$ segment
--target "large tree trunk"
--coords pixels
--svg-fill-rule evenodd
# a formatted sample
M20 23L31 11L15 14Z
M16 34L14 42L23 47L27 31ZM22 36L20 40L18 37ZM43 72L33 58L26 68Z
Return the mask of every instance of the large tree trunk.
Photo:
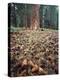
M31 20L31 24L30 28L32 29L36 29L35 30L39 28L39 23L40 25L39 20L39 11L40 5L36 4L38 5L34 4L32 7L32 11Z

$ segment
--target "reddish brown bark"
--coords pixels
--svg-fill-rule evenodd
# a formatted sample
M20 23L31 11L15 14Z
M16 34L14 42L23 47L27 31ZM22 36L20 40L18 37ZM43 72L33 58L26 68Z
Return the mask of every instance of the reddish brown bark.
M40 6L35 4L32 6L32 10L31 21L31 27L29 28L34 29L35 29L35 30L39 28L39 8Z

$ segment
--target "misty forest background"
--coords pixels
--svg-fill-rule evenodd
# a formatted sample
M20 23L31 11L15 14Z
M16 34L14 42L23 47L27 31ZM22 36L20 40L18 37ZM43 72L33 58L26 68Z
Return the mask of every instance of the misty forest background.
M34 21L33 23L32 18L37 17L34 19L36 19L39 25L37 25L41 28L45 28L58 29L58 6L50 5L41 5L37 4L39 5L29 4L22 4L12 3L8 5L9 11L10 20L10 24L9 24L13 31L14 26L15 28L22 27L28 28L26 27L30 28L32 26L30 25L34 23ZM33 13L35 13L36 13L37 11L37 15ZM34 15L33 17L31 16ZM33 26L35 26L34 24ZM35 9L35 12L34 11Z

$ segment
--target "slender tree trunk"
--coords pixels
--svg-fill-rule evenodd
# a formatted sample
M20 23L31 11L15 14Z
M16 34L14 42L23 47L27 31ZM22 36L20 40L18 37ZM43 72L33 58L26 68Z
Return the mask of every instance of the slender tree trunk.
M25 3L25 5L24 16L23 14L24 18L23 19L24 23L24 27L27 28L27 5Z
M34 4L32 7L32 11L31 20L31 24L30 28L32 29L36 29L35 30L39 28L39 23L40 25L39 20L39 11L40 5L36 4L38 5Z
M14 21L13 19L14 23L14 27L18 26L17 25L16 19L16 15L15 4L14 5L13 9L14 7L14 14L13 12L14 16Z

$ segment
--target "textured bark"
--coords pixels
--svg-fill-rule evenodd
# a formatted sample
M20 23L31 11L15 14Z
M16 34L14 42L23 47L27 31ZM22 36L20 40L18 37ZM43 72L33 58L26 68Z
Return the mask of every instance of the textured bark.
M35 4L32 6L32 10L31 21L31 27L29 28L34 29L35 29L35 30L39 28L39 8L40 6Z

